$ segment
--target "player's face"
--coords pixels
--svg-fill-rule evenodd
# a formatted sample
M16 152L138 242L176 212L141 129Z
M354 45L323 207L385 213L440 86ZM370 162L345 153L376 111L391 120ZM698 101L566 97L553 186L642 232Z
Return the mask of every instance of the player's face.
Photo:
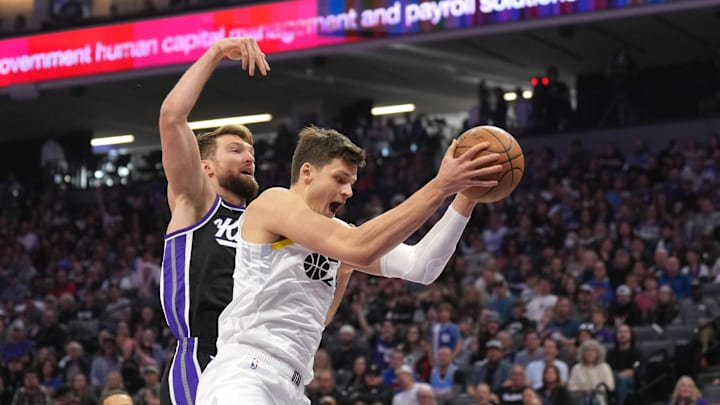
M312 179L308 186L308 191L307 198L308 204L313 211L328 217L333 217L339 208L345 204L347 199L353 195L352 185L357 181L357 166L339 159L333 159L332 161L313 173Z
M259 186L254 176L255 170L255 164L254 149L252 145L246 142L239 137L234 135L224 135L216 138L216 146L215 157L213 160L214 168L218 183L221 187L244 199L250 199L256 196L259 188Z

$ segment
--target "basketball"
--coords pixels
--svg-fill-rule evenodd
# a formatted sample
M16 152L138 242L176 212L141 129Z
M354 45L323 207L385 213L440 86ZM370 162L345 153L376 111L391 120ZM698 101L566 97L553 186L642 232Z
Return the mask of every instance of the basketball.
M502 154L497 164L502 164L502 170L486 179L496 179L499 183L493 187L470 187L462 192L466 197L485 203L495 202L507 197L517 187L524 173L524 157L521 147L515 138L508 132L498 127L490 126L478 126L465 131L458 139L458 144L454 154L456 158L476 144L483 142L490 142L490 147L473 158L489 153L495 153Z

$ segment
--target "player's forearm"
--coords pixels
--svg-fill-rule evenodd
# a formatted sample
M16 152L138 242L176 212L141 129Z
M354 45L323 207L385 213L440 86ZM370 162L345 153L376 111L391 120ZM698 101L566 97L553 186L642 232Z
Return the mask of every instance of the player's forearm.
M380 265L383 276L400 278L410 281L427 285L436 280L442 272L453 254L469 220L469 216L464 216L457 208L468 214L472 212L475 202L459 195L442 217L415 246L410 246L402 244L389 252L381 258Z
M353 232L356 236L353 245L363 249L365 258L364 263L356 263L364 266L368 266L390 250L404 241L428 219L439 206L446 196L442 187L435 178L398 206L375 218L363 224Z
M223 54L217 46L213 45L186 71L166 98L163 103L161 110L161 120L178 120L187 121L187 118L195 105L205 85L218 64L223 59Z

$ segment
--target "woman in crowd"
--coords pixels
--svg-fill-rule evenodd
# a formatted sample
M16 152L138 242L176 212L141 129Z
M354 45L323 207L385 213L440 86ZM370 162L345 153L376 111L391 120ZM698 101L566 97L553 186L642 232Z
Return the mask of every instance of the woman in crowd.
M538 394L543 405L571 405L568 392L560 376L559 369L553 364L551 364L546 366L543 372L543 386L538 390Z
M588 340L580 346L578 356L578 363L572 368L568 383L568 389L572 391L582 391L586 393L588 398L591 402L600 405L607 405L606 396L600 386L605 385L608 393L614 391L615 387L614 382L614 377L611 369L605 361L605 348L594 340Z
M667 405L708 405L707 401L703 399L699 390L693 380L688 376L682 376L677 382L669 403Z

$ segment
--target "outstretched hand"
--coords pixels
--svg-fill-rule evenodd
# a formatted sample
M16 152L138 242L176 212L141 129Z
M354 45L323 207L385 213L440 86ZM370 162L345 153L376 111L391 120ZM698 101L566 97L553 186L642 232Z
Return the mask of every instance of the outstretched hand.
M487 142L482 142L473 146L457 158L454 157L455 151L458 145L457 140L453 140L446 153L441 163L436 179L440 181L441 186L446 195L451 195L464 190L470 187L492 187L498 184L497 180L490 180L482 178L502 171L502 165L496 163L501 156L496 153L488 153L476 158L473 158L486 149L491 145Z
M242 60L242 70L247 70L250 76L254 76L256 67L264 77L271 69L266 59L266 55L261 50L255 39L250 37L233 37L219 40L214 45L218 47L224 56L234 60Z

